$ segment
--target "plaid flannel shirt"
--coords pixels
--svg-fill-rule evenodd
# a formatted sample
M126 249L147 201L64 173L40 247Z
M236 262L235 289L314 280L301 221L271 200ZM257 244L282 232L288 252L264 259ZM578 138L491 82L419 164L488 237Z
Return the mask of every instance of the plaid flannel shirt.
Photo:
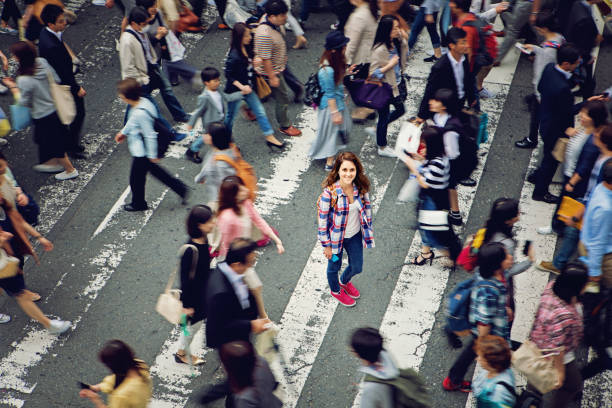
M499 336L509 341L510 339L510 329L506 310L507 302L507 289L504 283L494 278L490 279L484 279L480 278L477 284L471 292L471 297L469 315L469 321L473 325L472 332L478 337L477 324L489 325L491 327L490 334Z
M318 237L323 247L331 246L333 254L340 254L342 250L342 246L349 212L349 199L344 193L338 181L331 187L325 188L320 197L318 204ZM363 247L368 248L374 247L374 242L372 226L372 214L371 205L368 193L366 193L361 197L356 186L354 184L353 196L359 207ZM330 208L334 189L336 200L335 206Z

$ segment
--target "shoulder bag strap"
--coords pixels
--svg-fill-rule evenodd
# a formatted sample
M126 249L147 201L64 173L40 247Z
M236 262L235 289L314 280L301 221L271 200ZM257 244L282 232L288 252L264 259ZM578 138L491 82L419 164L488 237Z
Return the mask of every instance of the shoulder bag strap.
M501 385L504 387L516 398L516 396L517 396L515 387L504 381L498 381L500 382L496 382L495 385ZM490 390L493 391L493 389Z
M215 155L215 160L220 161L226 162L226 163L230 164L233 168L237 169L237 165L236 162L227 155L222 154L220 155Z
M192 259L192 263L189 276L191 280L192 279L194 278L199 256L199 252L196 246L195 246L191 244L186 244L181 247L181 258L187 248L191 248L193 252Z

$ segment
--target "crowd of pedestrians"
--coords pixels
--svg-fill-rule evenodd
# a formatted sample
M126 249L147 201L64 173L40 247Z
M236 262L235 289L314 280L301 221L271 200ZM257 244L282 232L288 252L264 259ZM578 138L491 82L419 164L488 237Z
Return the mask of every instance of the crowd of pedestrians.
M126 211L147 211L145 185L148 172L170 188L187 204L191 188L160 165L169 144L188 137L163 116L152 91L158 90L175 123L182 123L193 138L184 159L202 166L194 181L205 185L207 204L193 205L185 222L188 238L178 251L183 325L175 357L176 364L203 365L205 360L191 351L195 332L204 324L207 346L217 350L228 380L207 390L200 398L203 403L224 397L235 407L281 407L270 366L251 343L255 335L274 329L265 307L261 281L254 268L258 249L273 241L280 256L285 251L282 239L256 210L257 182L252 166L244 160L232 134L239 110L258 125L270 152L283 151L288 144L275 136L275 127L285 138L302 135L288 112L289 104L309 99L317 110L316 137L308 153L312 160L325 160L326 176L317 202L318 236L325 257L329 294L343 306L352 307L361 296L357 277L363 270L364 248L374 248L375 238L369 179L358 156L345 150L353 126L376 119L376 125L365 129L381 157L396 159L398 152L390 146L388 125L406 114L407 86L417 37L426 26L434 53L423 61L432 64L419 108L410 122L421 130L419 149L401 156L414 181L422 249L412 261L415 266L433 265L435 257L449 257L454 267L472 272L463 318L468 327L460 333L450 324L443 330L453 348L464 347L441 384L445 391L473 392L480 406L510 407L529 396L537 408L543 394L556 389L553 407L564 407L581 391L582 381L612 366L612 129L607 106L611 92L595 95L594 49L602 40L591 11L600 0L589 0L552 4L544 0L492 3L487 0L426 0L417 8L402 0L330 0L338 20L326 37L317 70L305 86L289 69L285 25L295 33L297 50L307 44L302 26L316 2L303 0L298 20L291 14L289 1L240 2L214 1L221 19L219 29L232 29L224 66L193 67L186 61L181 32L204 30L199 19L205 0L193 0L193 12L182 1L146 0L93 2L120 9L123 16L118 47L120 70L116 91L126 107L122 129L114 136L117 143L126 141L132 160L130 175L131 202L122 207ZM533 94L526 98L530 117L529 135L515 143L518 148L536 148L540 136L543 143L540 165L526 180L535 185L532 200L558 205L550 226L540 226L539 234L563 236L561 247L554 259L537 263L533 247L526 245L522 253L528 258L520 263L514 228L520 217L519 201L505 197L494 200L487 223L464 247L453 227L463 225L456 185L476 186L471 174L477 165L482 100L496 96L483 85L490 71L500 65L519 37L528 39L520 48L533 59ZM85 120L85 90L74 77L80 61L63 38L64 29L77 17L58 1L29 0L23 17L14 0L4 0L0 31L21 36L9 49L18 66L17 77L1 79L21 108L27 108L39 157L33 169L64 181L80 176L72 161L88 160L80 138ZM0 153L0 286L26 313L56 335L70 329L71 322L48 319L35 303L41 296L26 289L23 270L25 256L36 257L31 240L37 240L46 252L54 246L35 229L39 207L17 182L4 157ZM415 371L400 368L384 348L382 334L370 327L353 331L349 347L361 363L365 379L361 407L397 407L408 382L424 406L430 406L427 388ZM113 374L94 386L84 384L80 396L105 407L99 392L109 393L108 407L144 407L152 395L152 384L147 365L121 340L111 340L100 350L99 359ZM555 276L543 292L528 341L522 344L509 338L516 311L513 277L534 266ZM545 389L538 383L544 373L530 373L528 386L519 396L511 366L513 355L527 349L551 352L553 386ZM203 88L192 115L185 111L171 88L182 80ZM599 357L582 369L577 362L576 349L586 341ZM561 197L548 191L558 166L562 161L564 181ZM376 83L376 101L364 101L356 90ZM67 85L73 104L58 99L58 84ZM473 361L481 366L472 383L464 378ZM276 124L267 116L263 101L273 99ZM505 30L494 31L492 24L500 14ZM0 323L7 323L11 317L0 313ZM340 274L345 251L349 262ZM194 22L183 19L194 13Z

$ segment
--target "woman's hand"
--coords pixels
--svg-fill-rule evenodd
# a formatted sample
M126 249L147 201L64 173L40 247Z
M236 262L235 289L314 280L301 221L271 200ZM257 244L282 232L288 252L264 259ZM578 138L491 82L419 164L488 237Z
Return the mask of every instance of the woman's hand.
M193 316L194 312L194 308L183 308L183 313L187 315L188 316Z
M122 132L118 132L115 136L114 140L115 138L116 143L121 143L125 141L126 137L127 136L121 133Z
M565 191L570 193L574 191L574 186L572 186L569 182L567 183L566 183L565 187Z
M325 259L331 260L332 256L332 250L331 246L327 246L329 247L324 247L324 256L327 258Z
M17 191L16 200L17 204L20 206L24 206L28 205L29 201L29 200L26 194L23 193L19 187L16 189L20 191Z
M422 175L418 174L416 177L418 182L421 187L421 188L425 188L425 189L429 188L428 184L426 183L424 178Z
M100 397L96 392L91 389L83 389L79 392L79 396L82 398L87 398L91 400L91 401L95 403L101 401Z
M354 64L348 67L350 68L347 69L345 74L348 75L353 75L357 66L358 65Z
M572 137L576 135L578 132L575 128L571 127L569 127L565 130L565 134L569 137Z
M399 60L399 55L395 54L389 61L389 64L387 64L391 67L393 67L399 63L400 59Z
M285 251L284 247L281 241L279 239L276 243L277 250L278 254L283 254Z
M53 243L46 238L42 236L37 239L38 241L42 246L44 251L47 252L52 251L54 247Z
M426 14L425 17L425 22L429 24L431 24L435 22L432 14Z
M252 89L248 84L241 89L241 94L243 95L247 95L251 93L252 93Z
M332 123L335 125L339 125L343 123L343 121L342 114L338 111L336 111L331 115L332 119Z

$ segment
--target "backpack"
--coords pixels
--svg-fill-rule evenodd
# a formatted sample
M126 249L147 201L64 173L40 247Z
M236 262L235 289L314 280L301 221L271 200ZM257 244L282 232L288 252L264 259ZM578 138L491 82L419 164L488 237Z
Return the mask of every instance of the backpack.
M234 144L232 146L236 159L233 159L227 155L219 154L215 156L215 160L225 162L231 165L236 171L236 175L242 180L244 184L250 191L249 197L253 202L256 198L257 186L257 178L253 166L243 159L238 148Z
M163 158L168 149L170 143L174 138L172 130L168 128L160 118L152 116L150 112L142 108L138 108L144 111L154 120L153 127L157 135L157 158ZM143 137L143 144L144 142L144 135Z
M465 271L470 272L474 270L476 266L478 258L478 251L484 240L486 229L482 228L483 229L479 229L475 236L471 237L463 248L456 261L457 265L461 266Z
M482 392L476 399L477 401L477 408L498 408L507 407L507 405L505 404L489 400L488 398L494 389L495 388L490 388L483 396ZM504 381L499 381L494 384L496 385L500 385L507 389L511 393L514 398L516 404L517 398L515 387L508 383ZM512 405L514 408L516 405Z
M495 287L482 280L475 276L459 283L448 296L447 311L447 325L450 330L459 336L466 335L471 331L472 325L469 321L469 314L471 299L471 294L473 289L483 286Z
M423 381L415 370L410 368L399 369L399 376L392 379L380 379L368 374L364 377L364 382L372 382L390 385L393 392L394 407L399 408L427 408L434 407Z
M473 27L477 29L478 33L478 42L479 40L478 48L473 56L475 69L474 70L475 74L482 67L491 65L494 61L494 59L497 54L497 43L496 38L493 32L493 26L484 20L478 17L475 18L477 19L464 22L463 26Z
M318 77L318 69L316 72L310 75L304 86L304 94L303 101L306 106L315 108L316 109L320 103L323 95L323 92L320 85Z
M455 160L456 166L454 170L456 174L454 175L457 180L462 180L470 176L478 164L478 157L477 152L478 148L475 141L470 137L464 126L458 118L450 118L447 122L443 129L444 132L453 131L458 133L459 156Z

